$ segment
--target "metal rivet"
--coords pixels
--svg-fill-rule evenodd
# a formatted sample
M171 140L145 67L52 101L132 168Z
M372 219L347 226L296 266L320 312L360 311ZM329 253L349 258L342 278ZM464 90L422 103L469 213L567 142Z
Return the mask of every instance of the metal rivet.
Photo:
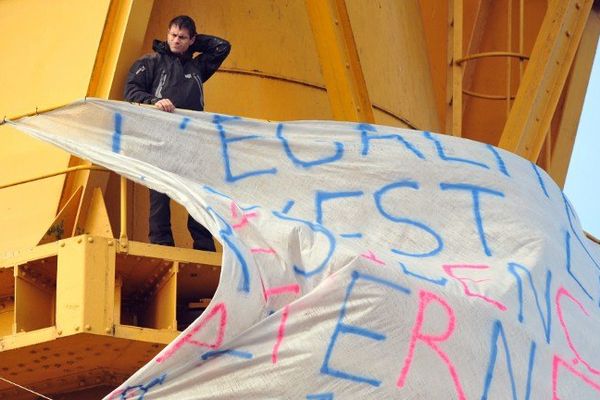
M75 326L74 330L75 328L75 331L79 331L80 327L79 326Z
M58 336L62 335L62 330L57 330L57 334Z
M95 240L91 237L88 238L88 243L93 243L94 241Z
M80 237L77 241L77 243L81 243L82 241L82 240Z
M65 243L63 242L61 242L60 245L60 247L65 247Z
M91 326L88 324L86 325L85 326L85 330L90 331L91 330Z
M111 240L109 240L107 244L109 245L107 246L113 246L113 241Z

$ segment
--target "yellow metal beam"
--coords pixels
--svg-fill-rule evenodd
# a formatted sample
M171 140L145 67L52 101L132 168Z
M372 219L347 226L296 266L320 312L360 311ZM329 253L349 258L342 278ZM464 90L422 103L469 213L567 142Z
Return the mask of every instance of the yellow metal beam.
M118 249L120 254L127 254L133 256L140 256L164 260L175 261L183 263L196 263L209 266L220 267L222 257L222 253L201 251L190 249L156 245L134 241L129 241L128 250Z
M75 219L72 229L68 234L70 236L78 235L84 232L83 227L86 221L91 208L90 206L94 191L97 187L104 191L108 182L110 173L101 173L94 168L85 171L86 167L92 166L90 162L79 158L75 156L71 156L70 162L70 166L81 166L83 170L68 175L63 190L61 205L64 205L66 200L70 194L82 187L83 191L81 198L77 206ZM107 169L105 172L109 172Z
M64 174L75 171L84 170L97 170L107 172L109 171L104 168L99 166L94 166L85 165L79 166L71 167L57 171L41 175L31 178L14 182L8 184L0 185L0 189L4 189L10 187L19 185L52 177Z
M2 351L0 354L0 360L11 350L31 346L38 344L50 342L56 339L56 326L52 326L29 332L23 332L16 334L7 335L2 337Z
M122 249L126 249L128 244L127 227L127 180L123 175L120 179L120 228L119 243Z
M177 308L177 275L179 268L179 262L173 262L173 266L169 269L168 273L164 275L156 287L147 307L144 314L144 319L147 324L157 329L177 330L176 310Z
M511 105L511 97L512 89L511 91L512 71L512 60L507 56L506 63L506 114L507 118L510 113ZM512 0L507 1L507 41L506 48L509 54L512 52Z
M448 0L448 63L447 86L447 102L448 108L446 114L446 131L454 136L460 137L462 133L463 96L463 76L464 66L462 62L463 56L463 0Z
M344 0L306 0L306 6L315 42L333 116L335 120L374 122L374 116L356 46L348 14Z
M46 244L37 246L0 255L0 268L5 268L24 263L33 259L39 259L57 256L59 247L58 242L53 242Z
M500 138L499 147L503 148L536 162L548 131L561 93L565 83L592 6L593 0L550 0L544 19L513 106Z
M564 186L582 110L594 59L600 31L600 15L597 11L593 11L588 20L581 41L580 45L574 60L566 90L563 110L549 165L546 169L550 175L561 188Z
M108 239L83 235L63 242L59 246L56 284L56 323L57 335L62 336L84 332L102 334L112 333L114 312L114 295L116 251L113 239Z
M145 34L154 0L111 0L110 6L103 32L88 90L88 96L108 98L116 76L124 72L119 67L121 59L130 49L131 44L140 48Z
M27 332L52 326L53 325L54 291L52 284L46 284L46 282L35 275L33 271L28 270L25 264L14 269L15 283L15 293L14 324L13 333Z
M103 195L100 188L95 188L90 202L89 211L83 228L84 232L83 233L94 236L100 236L110 238L114 237Z
M452 134L453 128L453 75L454 53L454 44L453 46L454 38L454 16L453 12L454 8L454 4L453 0L447 0L447 37L446 60L446 64L447 68L446 73L446 99L445 103L446 107L445 118L445 128L444 130L446 134Z
M134 326L116 325L114 331L114 336L122 339L126 339L134 341L167 344L174 340L179 333L176 329L171 330L163 329L159 330L147 328L143 328Z
M457 61L463 56L463 0L453 0L453 22L452 27L453 37L452 41L453 45L453 57L455 61L452 66L452 87L453 91L452 102L452 136L462 136L462 128L463 98L462 94L463 86L463 78L464 66Z
M476 11L475 12L474 22L471 30L465 55L461 60L457 60L458 63L472 59L482 52L482 45L486 31L486 27L490 15L492 3L488 0L478 0L474 5ZM466 88L472 88L477 64L472 64L464 66L463 83L463 93L468 95L475 91ZM465 98L463 102L463 112L468 105L470 98Z

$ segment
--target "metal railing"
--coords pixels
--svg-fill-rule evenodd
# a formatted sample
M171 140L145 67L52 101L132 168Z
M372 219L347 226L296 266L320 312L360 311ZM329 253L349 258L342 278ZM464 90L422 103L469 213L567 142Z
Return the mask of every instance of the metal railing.
M45 179L73 172L85 170L93 170L105 172L113 172L103 167L91 165L87 166L76 166L26 179L13 182L6 184L0 185L0 190L20 185ZM128 239L127 234L127 181L125 177L121 176L120 189L120 230L119 239L123 247L126 247Z

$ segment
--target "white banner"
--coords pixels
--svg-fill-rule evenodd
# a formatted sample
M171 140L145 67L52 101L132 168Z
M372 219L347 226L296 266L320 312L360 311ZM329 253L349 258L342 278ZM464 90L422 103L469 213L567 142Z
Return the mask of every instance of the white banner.
M167 193L215 235L224 246L221 281L208 309L173 342L105 399L566 399L600 399L600 248L586 238L566 197L545 172L528 161L490 145L437 134L364 124L317 121L274 123L208 113L179 111L173 114L120 102L90 99L16 122L17 128L151 188Z

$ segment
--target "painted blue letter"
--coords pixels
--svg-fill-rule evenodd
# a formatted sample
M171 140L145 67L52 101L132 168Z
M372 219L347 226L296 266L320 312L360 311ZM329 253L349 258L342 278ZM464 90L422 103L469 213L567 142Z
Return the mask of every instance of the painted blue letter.
M282 143L286 154L296 167L303 168L309 168L318 165L334 162L342 158L344 150L343 144L339 142L333 142L335 145L335 154L331 156L311 161L305 161L301 160L295 156L291 149L289 142L283 134L283 125L281 122L277 127L277 137Z
M434 144L438 155L441 160L455 162L459 162L468 164L484 168L489 170L489 166L483 163L463 158L448 156L446 155L442 144L440 140L434 136L429 132L425 131L424 134L425 138L431 140Z
M483 220L481 215L479 193L485 193L500 197L504 197L504 193L486 188L469 184L440 183L441 190L463 190L472 192L474 218L476 223L478 232L484 251L487 256L491 256L492 252L488 246L483 227Z
M376 139L388 139L395 140L401 143L410 151L416 155L419 159L425 159L425 156L413 145L409 142L404 139L401 135L397 134L376 134L377 130L374 126L364 123L358 124L358 129L361 133L362 148L361 155L365 156L368 155L369 149L370 141ZM373 132L375 134L369 134L369 132Z
M223 124L225 122L239 119L239 117L227 117L218 115L214 115L213 122L220 134L222 154L224 163L225 173L225 178L226 182L232 183L242 179L254 176L266 174L276 174L277 172L276 168L250 171L237 175L233 175L231 168L231 161L229 153L229 144L246 140L253 140L260 139L262 136L254 135L248 135L228 138L224 129Z
M377 209L384 217L394 222L407 224L418 228L433 236L437 243L437 247L425 253L412 253L395 249L391 249L393 253L414 257L429 257L437 254L443 249L443 242L440 236L431 228L420 222L390 214L383 206L382 201L383 196L389 191L394 189L407 187L413 189L418 190L419 186L417 182L409 180L402 180L386 185L374 193L374 197Z
M508 263L508 271L514 276L517 281L518 294L519 300L519 311L518 320L523 323L523 285L522 280L516 269L523 271L527 276L543 326L545 334L546 342L550 344L551 324L551 318L552 320L550 293L552 275L550 270L547 270L546 277L545 299L546 305L546 316L545 318L541 308L538 294L532 278L531 272L526 267L516 263Z
M308 221L291 217L277 211L273 211L273 215L283 220L298 222L308 226L314 233L319 232L325 235L329 243L329 249L326 257L317 267L311 270L307 270L297 265L293 265L294 273L307 277L320 273L325 267L333 254L336 246L336 241L334 235L327 229L321 225L312 223Z
M364 383L376 387L380 386L381 381L376 379L350 373L331 367L330 362L334 346L340 335L345 334L351 334L364 337L378 341L386 340L386 336L378 332L354 325L346 324L343 321L346 316L348 302L352 292L356 284L359 279L387 287L405 294L410 294L410 290L402 286L388 280L371 275L361 273L357 271L353 271L351 281L347 288L344 300L340 312L337 324L331 337L321 369L321 373L333 376L337 378L346 379L358 383Z
M242 279L238 287L238 290L248 293L250 290L250 275L248 265L241 251L236 245L232 239L234 235L233 229L231 227L221 215L210 207L206 210L211 213L215 216L220 220L224 227L219 232L222 239L229 247L232 250L240 264L242 275Z
M487 400L489 391L494 375L495 366L498 349L498 338L502 338L507 369L510 380L512 395L513 400L518 400L514 375L508 343L501 322L497 320L494 324L491 337L491 346L490 357L484 383L484 387L481 399L483 400ZM536 342L532 341L531 342L529 357L528 370L525 393L524 399L527 400L530 398L532 373L535 360L536 346Z
M315 197L315 204L316 222L319 224L323 224L323 212L322 205L325 201L334 199L338 198L359 197L365 194L361 191L345 192L331 192L317 191ZM354 232L349 234L348 233L342 234L339 236L348 237L362 237L361 233Z

